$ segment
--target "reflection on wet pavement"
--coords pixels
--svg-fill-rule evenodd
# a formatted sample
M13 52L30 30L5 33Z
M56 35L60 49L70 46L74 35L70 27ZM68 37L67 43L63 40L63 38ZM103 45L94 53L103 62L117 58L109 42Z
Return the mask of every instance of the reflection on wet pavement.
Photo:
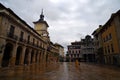
M89 64L81 63L79 67L77 67L76 68L75 63L69 63L65 62L63 63L50 64L44 65L36 64L28 66L21 66L23 67L19 66L14 68L5 68L0 70L0 80L120 80L120 69L115 69L115 67L111 68L104 66L95 65L93 64Z

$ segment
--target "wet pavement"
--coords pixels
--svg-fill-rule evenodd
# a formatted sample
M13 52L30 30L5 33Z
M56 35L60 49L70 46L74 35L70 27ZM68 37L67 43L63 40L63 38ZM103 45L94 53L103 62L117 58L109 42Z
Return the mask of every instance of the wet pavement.
M69 62L70 63L64 62L62 63L55 63L47 64L43 65L37 64L26 66L20 66L13 68L14 67L5 68L0 70L0 80L120 80L120 69L117 67L106 66L102 65L98 65L92 64L82 63L78 66L75 65L75 63Z

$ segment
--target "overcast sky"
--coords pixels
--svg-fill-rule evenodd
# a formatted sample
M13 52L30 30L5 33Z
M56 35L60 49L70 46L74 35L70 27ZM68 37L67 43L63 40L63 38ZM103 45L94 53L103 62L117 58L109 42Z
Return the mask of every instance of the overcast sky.
M104 25L110 17L112 13L114 13L120 9L120 0L0 0L1 3L5 6L12 9L17 15L25 21L32 27L34 28L33 22L38 20L41 13L41 9L43 8L44 9L44 13L45 19L48 23L49 25L49 33L51 41L54 43L56 42L59 43L66 48L66 46L70 44L70 42L77 41L78 41L86 35L91 35L94 30L100 25Z

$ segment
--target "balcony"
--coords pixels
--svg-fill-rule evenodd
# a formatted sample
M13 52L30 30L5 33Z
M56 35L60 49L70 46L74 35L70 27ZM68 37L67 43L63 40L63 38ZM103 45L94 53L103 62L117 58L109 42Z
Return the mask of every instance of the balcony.
M8 37L12 39L17 40L19 38L17 37L19 36L15 35L14 34L9 32L8 34L7 32L7 37Z
M20 43L21 42L26 43L26 40L22 38L19 38Z
M23 38L19 38L19 41L22 42L23 42Z

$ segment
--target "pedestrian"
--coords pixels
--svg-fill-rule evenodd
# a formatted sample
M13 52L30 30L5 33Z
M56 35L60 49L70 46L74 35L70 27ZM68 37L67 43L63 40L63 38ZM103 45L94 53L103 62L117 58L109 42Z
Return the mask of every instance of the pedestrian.
M79 67L79 63L77 59L75 62L76 67Z

